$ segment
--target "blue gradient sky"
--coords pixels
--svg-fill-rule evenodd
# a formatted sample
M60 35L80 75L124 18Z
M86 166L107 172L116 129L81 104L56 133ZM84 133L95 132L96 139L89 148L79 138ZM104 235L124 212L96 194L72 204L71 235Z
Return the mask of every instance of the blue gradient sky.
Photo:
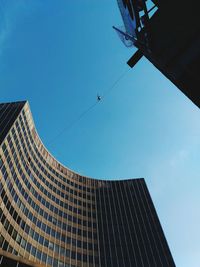
M0 102L22 100L27 99L30 104L37 130L42 140L52 154L69 168L88 176L107 179L144 177L147 183L175 261L178 267L200 267L200 211L199 207L200 199L200 166L199 162L200 150L200 113L198 108L145 59L141 60L134 69L129 71L109 94L76 124L56 139L55 138L61 130L69 125L85 110L95 102L97 93L104 94L109 87L128 69L126 62L135 50L125 48L112 29L112 25L120 26L122 22L115 0L80 0L74 1L56 0L1 0L0 5Z

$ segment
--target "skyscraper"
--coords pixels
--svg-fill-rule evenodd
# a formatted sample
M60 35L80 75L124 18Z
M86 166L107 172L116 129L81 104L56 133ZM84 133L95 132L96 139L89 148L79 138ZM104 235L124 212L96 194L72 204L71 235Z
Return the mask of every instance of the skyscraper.
M82 267L86 266L119 267L175 266L166 240L146 185L144 179L134 179L119 181L108 181L92 179L73 172L58 162L47 150L42 143L36 131L28 102L23 102L0 104L0 266L18 267L37 266Z
M191 0L188 4L188 1L176 0L117 0L125 27L125 33L121 32L123 43L130 45L130 43L139 49L137 51L129 60L128 65L133 67L143 55L158 69L173 83L192 101L200 108L200 93L199 86L200 80L199 76L200 60L200 38L199 9L195 7L199 4L198 0Z

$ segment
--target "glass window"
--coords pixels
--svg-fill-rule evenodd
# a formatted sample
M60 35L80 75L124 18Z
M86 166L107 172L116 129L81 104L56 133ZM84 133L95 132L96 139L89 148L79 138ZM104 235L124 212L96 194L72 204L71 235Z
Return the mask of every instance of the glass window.
M39 259L41 259L41 251L39 250L37 250L36 257Z
M17 231L14 229L12 235L12 237L15 241L17 236Z
M52 265L52 257L48 256L47 261L47 265L48 263L51 267Z
M47 259L47 254L43 253L42 256L42 261L45 263Z
M46 238L44 241L44 246L48 247L49 246L49 242Z
M4 241L4 238L1 234L0 236L0 247L1 247Z
M27 245L26 249L29 253L31 249L31 244L29 243L27 243Z
M7 250L8 246L8 243L5 239L2 249L3 247L3 250Z
M39 238L39 243L43 245L44 239L44 237L40 235Z
M17 233L16 241L19 245L21 241L21 236L18 234Z
M21 247L25 248L26 244L26 240L22 238L21 241Z
M7 230L9 226L9 221L6 219L5 221L4 228Z
M10 236L12 235L13 227L10 223L9 227L8 232Z
M31 253L34 257L36 254L36 249L33 245L32 247Z
M38 243L39 235L36 231L35 233L34 238Z
M48 247L52 250L54 249L54 244L53 243L49 241L49 243Z

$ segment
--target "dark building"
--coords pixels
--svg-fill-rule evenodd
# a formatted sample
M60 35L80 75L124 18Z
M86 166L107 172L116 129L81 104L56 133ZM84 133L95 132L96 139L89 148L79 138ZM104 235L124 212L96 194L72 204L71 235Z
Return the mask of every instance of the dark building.
M102 267L157 267L171 267L175 266L163 232L144 179L133 179L121 181L109 181L97 180L82 176L70 170L59 163L46 149L42 143L36 131L28 102L16 102L12 103L0 104L0 266L7 267L53 266L66 267L87 267L91 266Z
M132 68L143 55L170 80L189 98L200 108L200 91L199 87L200 79L199 73L200 65L200 30L198 2L197 0L186 1L178 0L152 0L152 3L156 6L149 8L151 0L117 0L122 6L126 7L129 11L130 16L135 23L134 29L135 37L133 41L138 50L128 62L128 63Z

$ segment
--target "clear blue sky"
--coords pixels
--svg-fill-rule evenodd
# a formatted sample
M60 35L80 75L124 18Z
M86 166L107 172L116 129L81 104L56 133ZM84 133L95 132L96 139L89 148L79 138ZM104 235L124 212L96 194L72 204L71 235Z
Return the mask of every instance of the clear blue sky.
M61 130L72 122L85 110L95 102L97 92L103 94L116 80L123 73L128 69L126 62L133 53L135 49L128 49L121 43L116 34L112 29L112 25L123 25L117 6L116 0L80 0L74 1L56 0L1 0L0 5L0 102L23 100L27 99L30 104L37 130L42 140L52 154L65 165L81 174L98 178L117 179L140 177L145 178L156 208L175 261L178 267L200 267L200 211L199 207L200 199L200 166L199 162L200 152L200 110L145 59L141 60L134 69L129 71L110 93L72 128L54 140L55 142L48 144Z

